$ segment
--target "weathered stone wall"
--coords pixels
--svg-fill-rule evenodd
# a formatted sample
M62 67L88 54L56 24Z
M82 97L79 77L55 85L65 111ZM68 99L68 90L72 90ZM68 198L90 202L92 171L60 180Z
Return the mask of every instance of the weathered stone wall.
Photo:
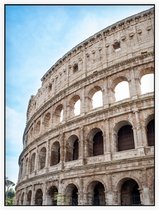
M147 132L147 126L150 121L154 119L154 93L141 94L141 80L142 76L150 73L154 73L154 11L151 9L123 20L97 33L75 47L54 64L42 78L42 86L36 95L31 97L28 108L27 117L27 124L24 133L24 149L19 158L20 171L16 191L17 205L35 205L35 195L38 189L41 189L43 196L42 205L49 205L51 202L48 191L52 185L58 190L57 199L57 205L71 205L70 200L72 186L76 186L78 193L78 205L92 205L92 190L95 182L101 182L104 188L105 205L121 205L121 188L125 180L135 180L139 187L141 204L144 205L154 205L154 146L148 145ZM134 144L134 148L130 150L118 151L118 132L121 127L127 124L131 125L133 130ZM91 139L97 129L102 131L103 139L103 154L96 156L90 156ZM127 81L129 85L130 97L119 101L115 101L115 94L114 90L117 84L122 81ZM78 159L70 161L66 161L66 155L72 148L70 142L75 140L75 135L78 139L79 146L78 151ZM103 106L92 109L92 96L97 90L102 90L103 100ZM53 145L57 145L57 141L60 146L59 154L54 147L55 156L60 156L60 160L57 164L50 166ZM73 113L73 107L78 98L80 99L81 105L80 115L75 116ZM40 165L39 157L41 154L44 159L44 168L40 169ZM62 109L63 111L63 120L60 122L60 115ZM28 198L29 192L31 192L31 198ZM32 158L34 153L35 160Z

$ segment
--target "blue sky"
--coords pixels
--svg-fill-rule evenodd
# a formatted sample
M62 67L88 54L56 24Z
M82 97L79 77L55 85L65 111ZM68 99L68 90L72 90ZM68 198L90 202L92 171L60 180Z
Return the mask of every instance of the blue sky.
M16 184L19 170L18 165L18 158L22 150L22 137L26 122L26 112L29 99L31 95L35 95L38 89L41 85L40 79L53 64L68 51L80 42L102 29L122 19L152 7L153 6L107 6L54 6L8 6L6 8L6 31L5 35L6 43L5 42L6 51L6 120L6 176Z

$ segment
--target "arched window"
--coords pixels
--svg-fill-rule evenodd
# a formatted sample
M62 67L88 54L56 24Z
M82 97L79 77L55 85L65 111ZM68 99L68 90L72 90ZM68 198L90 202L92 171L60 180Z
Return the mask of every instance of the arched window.
M35 169L35 156L36 156L34 152L31 157L30 166L30 173L33 173Z
M147 126L147 136L148 146L154 146L155 132L154 119L150 121Z
M44 118L44 119L43 123L45 128L49 127L50 123L51 115L50 113L47 113Z
M140 195L139 188L139 187L136 181L132 179L130 179L126 180L122 185L121 190L121 205L124 206L134 206L141 205Z
M133 149L135 148L134 143L134 139L132 126L130 125L125 125L121 127L118 132L118 151L129 150L129 149Z
M103 133L99 128L95 128L90 132L89 137L88 152L89 156L93 156L102 155L104 154L103 137Z
M35 133L38 134L39 134L40 130L40 124L41 124L39 120L36 124L35 129Z
M129 83L127 81L124 81L120 82L116 85L114 90L115 94L115 97L116 101L119 101L130 97L129 88Z
M96 108L103 106L103 98L102 91L100 90L96 92L95 92L93 96L92 97L92 105L93 109Z
M42 206L43 200L43 193L41 189L39 189L36 191L35 198L35 205L40 206Z
M27 205L31 205L31 203L32 191L30 190L27 194Z
M66 189L66 191L67 199L65 203L67 204L65 205L77 206L78 204L78 188L73 184L69 184Z
M51 157L50 166L51 166L58 164L60 161L60 146L59 142L54 142L51 149Z
M75 116L80 115L80 98L79 100L75 102L74 107L74 114Z
M21 205L24 205L24 191L21 197Z
M40 150L39 157L39 169L43 169L45 167L46 157L46 148L44 147Z
M94 182L91 182L88 188L89 195L88 200L89 205L98 206L102 206L106 205L105 198L105 188L103 184L101 182L97 181L92 181Z
M66 145L66 162L69 161L77 160L79 157L79 140L77 136L76 135L72 135L69 139Z
M55 111L55 123L57 124L63 121L63 105L61 104L59 105L58 105Z
M72 97L69 103L70 111L69 109L70 117L71 117L75 116L80 115L81 111L80 108L81 110L80 105L81 103L79 95L76 95Z
M53 187L50 187L47 194L48 194L47 202L47 206L48 205L56 206L57 204L57 200L58 190L55 186L51 186Z
M153 92L154 90L154 74L152 73L148 74L147 74L143 76L142 75L141 82L141 94L150 93L148 92Z

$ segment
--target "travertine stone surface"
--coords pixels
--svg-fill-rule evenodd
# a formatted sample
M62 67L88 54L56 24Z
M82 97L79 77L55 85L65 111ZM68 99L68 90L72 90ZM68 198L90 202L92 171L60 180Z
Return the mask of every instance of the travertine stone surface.
M150 73L154 73L154 10L151 9L120 21L110 26L95 34L76 46L55 63L46 73L42 78L42 85L35 96L31 96L28 107L27 114L27 121L23 139L24 148L19 158L19 176L16 188L16 205L36 205L36 195L37 191L42 192L42 205L53 205L49 192L52 187L57 190L56 195L56 205L74 205L71 203L73 188L78 198L78 205L93 205L93 189L98 181L100 189L104 189L100 205L122 205L122 186L126 180L132 180L137 183L141 201L140 205L154 205L154 146L148 145L147 132L147 126L150 121L154 119L154 91L146 94L141 94L141 77L146 74ZM118 151L118 130L125 125L132 125L134 141L134 148L128 150ZM119 101L115 101L115 94L114 90L117 84L122 81L127 81L129 85L130 97ZM100 155L92 156L91 142L97 131L102 131L103 141L103 153ZM93 109L92 106L92 96L97 90L101 90L103 95L103 106ZM67 161L66 157L71 158L71 151L75 151L73 143L78 139L78 157L73 160ZM81 103L80 111L80 115L74 116L74 105L79 98ZM51 155L56 163L50 167ZM63 110L63 120L60 122L60 117L61 110Z

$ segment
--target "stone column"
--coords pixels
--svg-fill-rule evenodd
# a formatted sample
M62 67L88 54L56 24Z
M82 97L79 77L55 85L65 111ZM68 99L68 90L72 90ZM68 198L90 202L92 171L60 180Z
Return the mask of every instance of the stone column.
M65 205L65 201L64 190L63 183L61 179L59 181L58 192L57 201L57 205Z
M144 140L142 135L141 122L141 121L139 117L139 110L138 109L134 109L133 114L134 112L135 118L135 126L134 127L136 135L136 143L135 148L142 147L143 147L145 143L143 142Z
M66 98L63 102L63 123L68 121L66 120L68 119L67 116L67 101Z
M83 200L83 180L80 176L79 180L79 184L80 188L78 194L78 205L84 205Z
M61 144L60 149L60 159L62 170L64 168L65 156L65 152L64 147L65 149L64 142L64 133L62 133L60 137L60 146Z
M42 190L43 194L43 200L42 205L47 205L47 204L46 201L47 203L46 195L47 191L46 193L47 188L46 183L43 183L42 189L44 190Z
M35 193L35 188L33 184L32 186L32 192L31 201L31 205L35 205L35 195L36 191Z
M81 98L80 111L81 115L84 115L86 111L85 108L86 108L85 105L85 91L84 86L81 90Z
M87 200L88 194L87 192L83 192L83 205L89 205Z
M84 154L84 130L83 126L81 127L80 128L80 134L79 138L80 142L79 147L79 159L82 159L83 163L84 161L84 157L85 159Z
M27 189L25 188L24 192L24 196L23 205L27 205Z
M103 96L103 104L104 108L108 108L109 106L109 102L110 104L109 99L108 85L108 81L106 77L104 80Z
M49 165L49 147L50 145L48 140L47 139L46 146L46 158L45 163L46 173L48 171Z
M139 189L140 192L140 196L142 193L142 204L145 205L152 205L150 199L150 197L149 188L145 186L141 189L143 190Z
M36 153L35 158L35 163L34 168L35 176L37 174L38 170L38 158L39 160L38 153L39 155L38 151L38 147L36 145L36 148L35 155Z

